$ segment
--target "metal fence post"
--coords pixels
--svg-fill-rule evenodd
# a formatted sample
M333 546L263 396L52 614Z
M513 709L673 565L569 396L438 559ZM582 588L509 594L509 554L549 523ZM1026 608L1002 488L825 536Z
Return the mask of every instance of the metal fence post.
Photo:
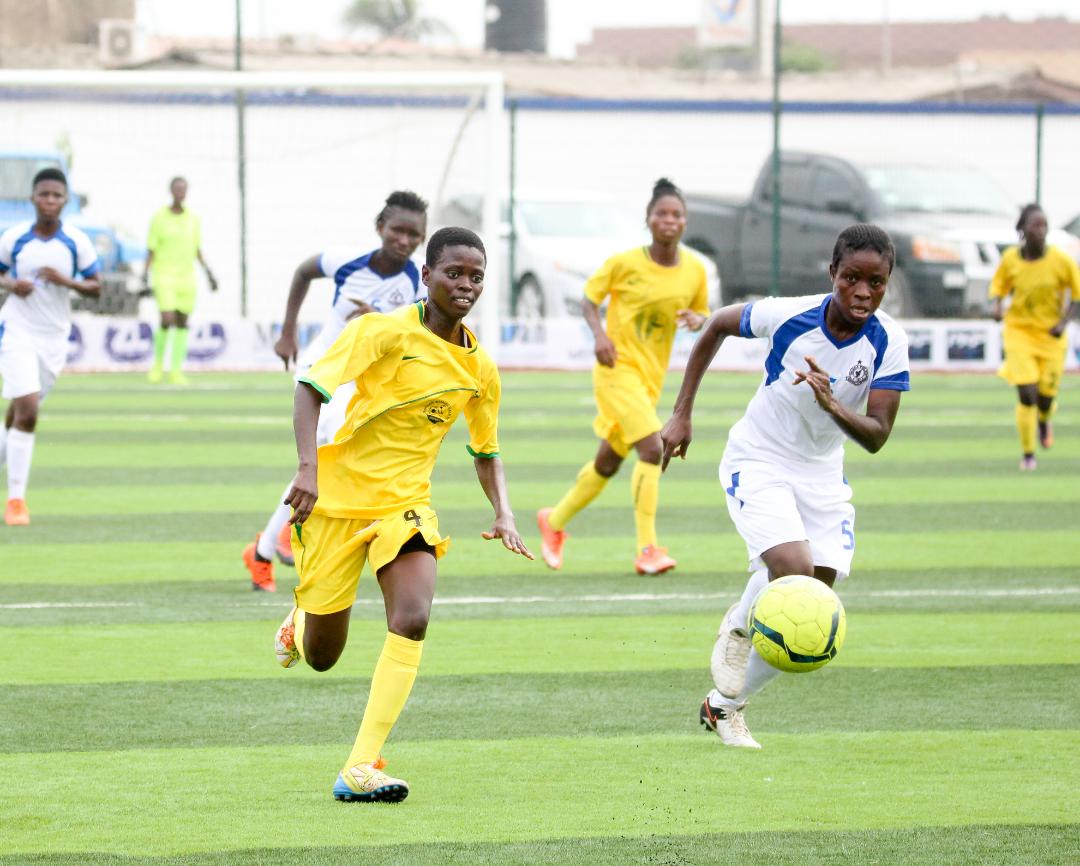
M781 36L781 0L776 0L773 36L773 82L772 105L773 127L772 176L772 219L770 296L780 295L780 256L781 240L780 199L781 193L780 172L781 168L780 149L780 112Z

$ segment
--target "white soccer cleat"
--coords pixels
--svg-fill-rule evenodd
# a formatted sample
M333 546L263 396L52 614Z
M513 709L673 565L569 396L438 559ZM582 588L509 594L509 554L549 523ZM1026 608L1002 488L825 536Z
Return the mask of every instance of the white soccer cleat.
M290 668L298 663L300 659L300 653L295 641L295 632L294 617L297 611L295 606L289 613L278 629L275 639L275 654L279 664L286 668Z
M725 615L711 657L711 671L714 683L718 691L726 697L736 699L743 691L751 645L751 641L744 628L736 626L729 629L728 624L732 612L739 604L735 603Z
M741 710L723 706L713 706L706 696L699 713L700 723L709 730L717 734L724 745L736 747L755 749L761 749L761 745L753 738L747 727Z

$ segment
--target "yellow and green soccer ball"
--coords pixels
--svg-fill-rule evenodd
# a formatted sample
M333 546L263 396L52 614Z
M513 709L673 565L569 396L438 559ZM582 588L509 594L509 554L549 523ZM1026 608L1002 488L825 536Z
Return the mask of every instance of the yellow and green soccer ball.
M842 645L846 631L846 619L844 607L835 592L823 582L810 576L790 575L771 581L756 597L750 611L748 626L753 646L765 661L774 667L787 672L806 672L822 667L835 657Z

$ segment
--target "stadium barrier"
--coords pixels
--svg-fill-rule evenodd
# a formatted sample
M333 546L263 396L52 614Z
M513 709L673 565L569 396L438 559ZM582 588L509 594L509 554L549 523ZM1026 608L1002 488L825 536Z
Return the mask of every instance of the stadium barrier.
M986 320L928 320L904 321L909 338L912 370L919 371L995 371L1002 360L1000 325ZM258 370L282 369L281 361L274 355L273 345L280 332L280 323L257 322L236 318L193 318L188 353L188 368L195 371ZM77 312L69 341L68 371L139 371L148 368L152 353L153 320L127 317L106 317ZM591 335L582 319L563 318L534 323L504 322L501 329L500 366L505 369L589 370L594 362ZM765 360L766 341L731 338L724 342L713 364L713 369L760 370ZM671 369L683 369L696 337L680 330L672 354ZM1067 369L1080 370L1080 324L1070 323ZM301 343L306 343L319 327L313 323L300 326Z

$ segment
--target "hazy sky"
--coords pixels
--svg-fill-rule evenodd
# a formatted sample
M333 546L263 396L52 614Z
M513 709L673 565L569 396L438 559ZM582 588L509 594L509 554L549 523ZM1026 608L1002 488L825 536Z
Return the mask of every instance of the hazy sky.
M877 0L782 0L782 15L785 22L880 21L887 15L891 20L962 20L987 15L1007 14L1016 20L1051 14L1080 17L1079 0ZM608 26L688 26L697 23L702 0L575 0L548 0L549 52L559 57L572 57L577 44L589 40L592 28ZM345 35L340 20L348 0L241 0L244 31L248 35L272 37L287 33L331 37ZM232 36L234 3L223 0L137 0L138 21L152 33L166 35ZM440 18L452 28L463 46L482 45L484 0L422 0L424 15Z

